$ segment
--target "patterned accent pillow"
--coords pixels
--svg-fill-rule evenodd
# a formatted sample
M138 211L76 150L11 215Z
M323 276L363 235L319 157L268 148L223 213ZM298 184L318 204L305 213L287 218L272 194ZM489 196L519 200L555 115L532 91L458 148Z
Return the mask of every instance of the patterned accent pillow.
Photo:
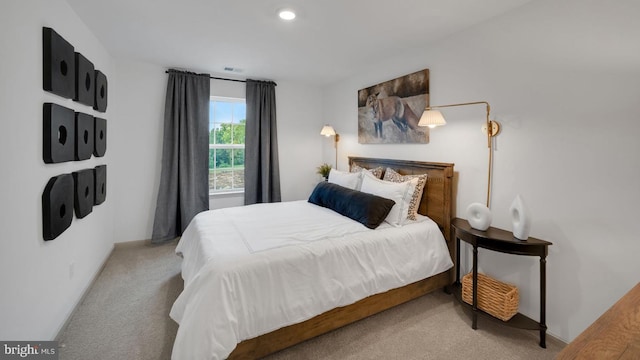
M359 166L355 164L354 163L351 167L350 172L361 172L362 170L366 170L370 172L372 174L378 179L382 179L382 177L384 169L381 167L377 167L373 169L367 169Z
M402 175L390 168L387 168L384 174L383 180L387 181L396 182L404 182L415 178L419 179L413 191L413 194L410 202L408 214L407 218L411 220L416 220L420 201L422 196L427 179L427 174L413 175Z

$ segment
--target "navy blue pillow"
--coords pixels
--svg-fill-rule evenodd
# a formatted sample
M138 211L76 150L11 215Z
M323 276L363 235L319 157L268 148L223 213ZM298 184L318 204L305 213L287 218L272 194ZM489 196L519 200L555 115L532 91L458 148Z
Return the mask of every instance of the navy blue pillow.
M394 205L395 201L374 195L347 188L336 184L325 182L320 182L309 197L308 202L331 209L340 214L359 222L368 228L374 229L382 223Z

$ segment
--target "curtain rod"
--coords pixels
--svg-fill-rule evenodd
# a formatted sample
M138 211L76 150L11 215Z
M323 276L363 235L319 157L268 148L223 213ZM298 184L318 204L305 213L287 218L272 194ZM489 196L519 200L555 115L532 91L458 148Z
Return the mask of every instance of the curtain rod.
M246 80L235 79L225 78L219 77L209 76L210 79L220 80L227 81L239 82L246 83ZM273 82L276 87L277 85L278 84L272 81L270 81L268 82ZM164 72L169 74L169 70L168 70Z

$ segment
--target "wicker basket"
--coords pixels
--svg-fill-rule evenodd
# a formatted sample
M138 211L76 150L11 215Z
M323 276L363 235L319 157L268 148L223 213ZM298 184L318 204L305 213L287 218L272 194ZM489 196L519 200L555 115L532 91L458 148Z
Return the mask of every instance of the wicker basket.
M518 288L512 285L501 282L478 272L478 277L477 304L478 308L491 315L506 322L518 312L519 297ZM473 300L473 273L469 273L462 277L462 298L465 303L472 304Z

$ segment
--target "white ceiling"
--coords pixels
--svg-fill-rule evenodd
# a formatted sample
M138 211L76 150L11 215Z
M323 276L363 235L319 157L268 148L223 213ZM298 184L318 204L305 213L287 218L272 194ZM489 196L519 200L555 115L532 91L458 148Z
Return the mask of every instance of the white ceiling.
M365 64L401 53L455 33L520 6L531 0L225 0L66 0L114 57L154 63L168 68L172 67L233 77L300 81L325 85L345 78ZM285 7L294 9L298 16L293 22L284 22L277 17L277 10ZM242 68L242 73L225 72L224 67Z

